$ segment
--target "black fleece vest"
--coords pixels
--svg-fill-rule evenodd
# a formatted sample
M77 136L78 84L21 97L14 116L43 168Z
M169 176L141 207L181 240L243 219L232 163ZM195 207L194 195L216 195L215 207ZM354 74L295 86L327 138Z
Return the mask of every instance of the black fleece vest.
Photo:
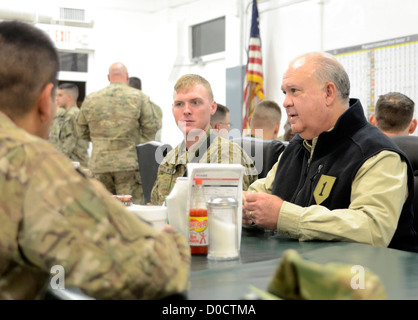
M338 120L333 130L321 133L318 139L311 160L309 153L303 145L303 139L297 135L291 141L283 153L274 180L272 193L289 202L305 207L317 204L324 206L331 210L349 208L352 182L357 172L366 160L384 150L389 150L399 153L403 159L407 159L406 155L384 134L374 126L367 122L360 101L356 99L351 99L349 108ZM414 214L412 204L414 190L412 169L408 162L408 184L409 196L403 207L396 231L388 247L404 250L418 252L418 239L412 223Z

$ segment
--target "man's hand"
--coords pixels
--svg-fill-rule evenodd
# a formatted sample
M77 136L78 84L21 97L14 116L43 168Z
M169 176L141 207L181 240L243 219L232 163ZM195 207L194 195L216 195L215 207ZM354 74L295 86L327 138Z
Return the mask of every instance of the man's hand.
M250 225L254 223L258 225L267 229L277 229L277 223L280 211L283 201L282 199L276 196L265 193L261 193L243 192L243 224Z

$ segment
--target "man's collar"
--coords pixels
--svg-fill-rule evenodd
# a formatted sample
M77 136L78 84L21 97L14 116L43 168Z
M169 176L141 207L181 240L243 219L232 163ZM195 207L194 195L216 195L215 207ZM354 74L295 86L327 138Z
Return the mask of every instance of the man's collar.
M199 139L199 141L194 144L188 149L187 150L185 140L182 141L178 147L178 163L182 163L184 164L190 162L196 155L196 153L202 145L202 144L208 140L211 134L213 134L213 130L210 126L209 129L203 137Z

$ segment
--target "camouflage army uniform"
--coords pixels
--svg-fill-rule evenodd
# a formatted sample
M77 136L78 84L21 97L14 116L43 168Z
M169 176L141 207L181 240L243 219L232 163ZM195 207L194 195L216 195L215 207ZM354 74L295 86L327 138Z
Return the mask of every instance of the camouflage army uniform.
M0 112L0 183L2 191L0 197L0 299L29 299L42 298L42 289L53 281L51 268L58 265L63 267L65 272L65 287L78 287L85 293L97 299L156 299L187 290L190 265L190 249L184 236L174 232L160 232L134 216L99 183L82 175L63 154L46 141L31 135L19 128L4 114Z
M177 178L184 176L186 169L186 164L194 158L196 152L202 144L206 142L212 131L211 128L207 133L206 138L203 138L189 150L186 150L185 141L181 143L168 153L161 163L158 170L157 179L152 190L151 199L151 204L162 204L172 189ZM252 182L256 180L258 176L252 160L238 144L224 138L217 136L212 142L207 150L200 159L198 163L230 163L241 164L244 166L243 189L246 190Z
M59 143L59 139L58 139L60 127L63 120L63 116L64 116L66 110L63 108L58 108L53 123L52 123L49 136L48 141L58 148Z
M157 141L161 142L161 132L162 116L163 116L161 108L156 104L154 102L150 101L151 106L152 104L153 112L154 114L157 120L156 120L160 125L159 127L155 126L155 128L154 133L149 134L154 137L153 141ZM148 141L146 136L145 138L141 138L141 143L144 143L150 141L149 139Z
M133 88L123 83L112 83L105 88L88 96L83 103L77 122L77 130L81 137L92 141L93 147L89 167L95 178L102 182L112 194L132 194L133 202L140 204L144 202L136 150L136 145L155 139L155 134L161 127L161 120L152 106L148 97L139 90ZM114 184L114 181L125 181L124 185Z
M79 112L79 108L75 105L67 109L61 108L58 110L64 110L64 112L60 112L57 123L57 127L54 126L51 131L54 137L54 143L60 151L64 153L67 156L73 161L79 162L83 167L87 168L88 162L88 151L89 143L87 140L78 138L76 131L76 119Z
M268 292L282 299L297 300L387 300L387 294L383 283L379 277L370 270L366 268L363 269L364 280L367 285L362 288L356 288L353 284L354 273L352 268L363 266L334 262L325 264L321 264L306 260L295 250L289 249L284 252L277 268L267 287Z

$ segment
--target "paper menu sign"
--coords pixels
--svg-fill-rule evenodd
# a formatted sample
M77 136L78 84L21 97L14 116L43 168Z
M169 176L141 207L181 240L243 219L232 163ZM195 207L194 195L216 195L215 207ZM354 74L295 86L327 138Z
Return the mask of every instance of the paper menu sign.
M206 201L216 197L232 197L236 199L238 204L238 221L239 239L241 239L242 217L242 190L244 167L240 164L215 164L211 163L207 164L203 163L187 163L187 169L189 181L188 196L188 213L191 205L190 200L192 195L192 191L195 184L194 181L195 178L201 179L204 190Z

